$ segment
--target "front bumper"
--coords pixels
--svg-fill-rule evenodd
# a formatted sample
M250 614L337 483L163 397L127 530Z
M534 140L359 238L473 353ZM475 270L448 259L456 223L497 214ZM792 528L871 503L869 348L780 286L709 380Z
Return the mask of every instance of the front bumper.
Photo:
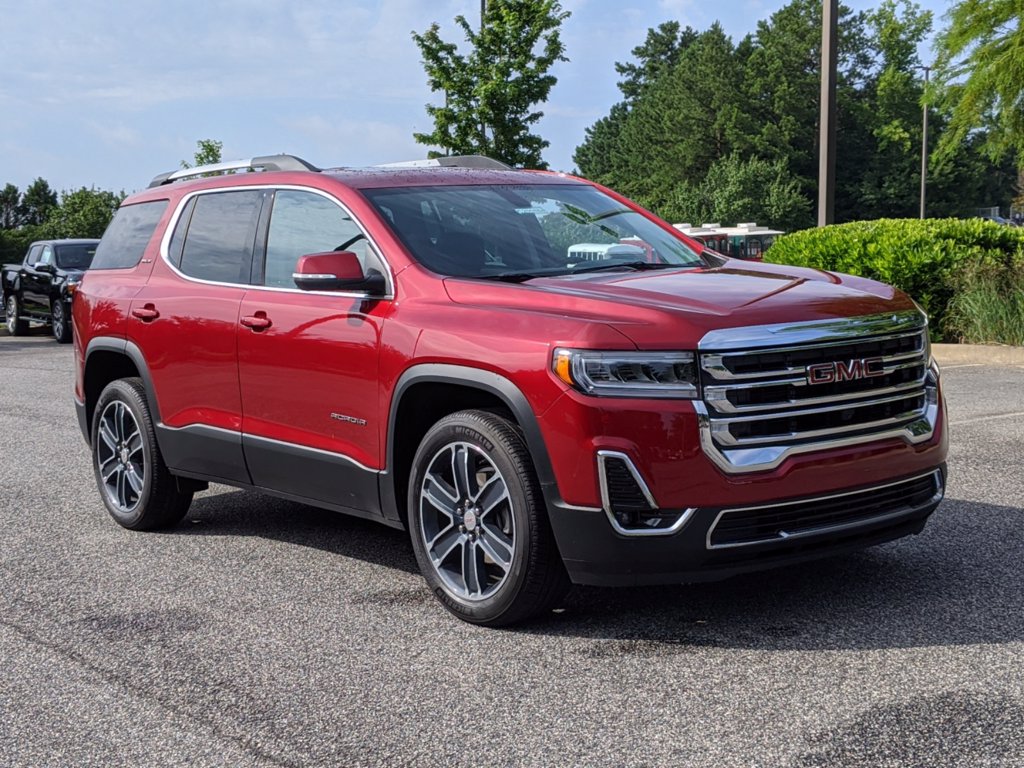
M801 496L767 502L752 510L742 505L696 508L678 531L665 536L649 537L624 536L616 532L603 511L556 503L550 516L564 562L573 583L603 586L624 586L712 581L755 570L770 568L864 548L920 532L943 496L947 471L944 464L928 472L822 495ZM822 524L772 536L753 537L745 543L723 542L719 537L721 519L727 514L752 512L778 516L779 509L808 510ZM852 505L878 496L887 499L861 516L851 512L842 520L834 515L828 523L829 507L845 496ZM897 498L900 488L927 480L935 482L932 492Z

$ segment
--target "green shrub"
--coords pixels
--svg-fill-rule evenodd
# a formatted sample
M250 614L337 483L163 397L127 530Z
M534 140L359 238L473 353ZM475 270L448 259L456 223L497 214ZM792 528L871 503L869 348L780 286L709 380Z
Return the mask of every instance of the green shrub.
M992 342L1020 346L1024 346L1024 275L1002 268L972 269L965 271L961 288L953 297L948 308L947 321L947 330L961 341L968 343L979 343Z
M958 338L964 325L962 316L955 327L949 324L947 316L951 301L967 286L969 274L1010 275L1024 271L1024 231L980 219L934 219L930 220L884 219L836 225L797 232L781 237L766 254L766 260L863 276L894 285L913 297L930 314L933 339Z

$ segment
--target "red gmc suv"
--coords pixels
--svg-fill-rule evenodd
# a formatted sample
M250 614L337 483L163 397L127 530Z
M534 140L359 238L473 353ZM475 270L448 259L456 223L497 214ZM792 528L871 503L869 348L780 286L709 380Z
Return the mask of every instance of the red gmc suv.
M485 158L451 158L364 169L320 170L292 156L280 155L162 174L145 190L126 199L103 237L74 301L77 410L103 501L116 522L132 530L172 526L186 514L194 492L218 481L407 528L428 586L454 615L478 624L505 625L551 608L571 584L616 585L700 581L858 548L919 532L943 495L947 446L938 369L930 355L926 318L911 299L891 287L857 277L728 259L698 244L611 190L564 174L514 170Z

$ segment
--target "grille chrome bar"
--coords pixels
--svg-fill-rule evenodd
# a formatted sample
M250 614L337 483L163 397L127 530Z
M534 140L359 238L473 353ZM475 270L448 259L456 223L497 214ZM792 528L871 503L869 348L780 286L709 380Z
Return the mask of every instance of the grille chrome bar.
M819 352L826 353L831 350L839 350L857 343L847 339L843 341L797 347L756 349L726 353L706 353L701 355L701 366L716 379L733 380L746 380L757 379L768 376L782 376L802 374L806 366L789 366L768 370L760 370L748 373L735 373L724 364L725 358L736 359L758 355L787 354L797 351L804 352ZM927 346L926 334L919 329L916 333L879 337L871 341L880 343L917 336L921 339L915 351L900 355L886 356L886 361L890 363L902 360L918 359L922 357ZM827 359L827 354L823 354L821 359Z
M883 395L922 389L926 380L923 375L913 381L900 385L880 389L856 392L840 395L801 399L791 398L764 404L736 406L727 398L725 391L739 388L705 387L705 400L719 412L730 413L742 413L770 411L784 407L811 406L826 403L845 402ZM766 385L808 386L805 376L800 381L784 382L766 382ZM894 370L923 366L923 360L912 364L897 366ZM760 418L771 418L770 413ZM752 387L756 385L741 385L745 387ZM849 407L854 407L863 403L857 403Z
M701 429L701 444L706 454L727 473L742 473L774 469L790 455L892 438L915 444L931 438L938 415L937 372L930 367L926 320L916 309L891 315L823 321L799 325L796 332L779 325L711 331L699 344L703 400L695 402ZM785 338L799 339L802 343L780 347ZM814 379L823 371L833 375L822 382Z

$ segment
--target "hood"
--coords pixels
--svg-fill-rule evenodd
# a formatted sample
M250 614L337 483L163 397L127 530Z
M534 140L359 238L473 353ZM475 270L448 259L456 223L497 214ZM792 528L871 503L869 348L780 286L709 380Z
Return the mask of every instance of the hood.
M913 308L914 302L890 286L862 278L803 268L730 260L723 267L639 272L618 271L535 279L519 285L451 279L445 281L450 298L457 303L476 303L578 316L589 320L602 319L643 348L692 347L709 330L731 327L820 320L867 315Z

